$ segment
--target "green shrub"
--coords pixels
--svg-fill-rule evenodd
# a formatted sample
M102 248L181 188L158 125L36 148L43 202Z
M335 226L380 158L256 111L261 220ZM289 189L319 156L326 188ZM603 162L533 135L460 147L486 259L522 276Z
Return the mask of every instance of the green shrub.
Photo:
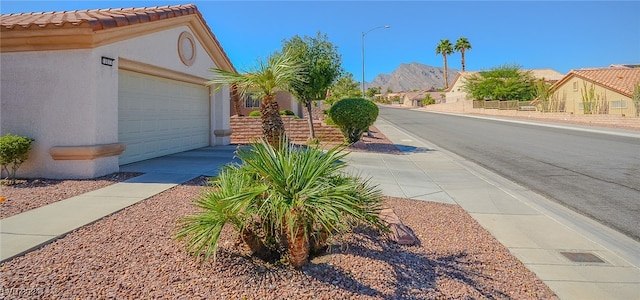
M359 141L363 133L368 130L370 126L374 123L378 115L379 109L373 102L362 98L347 98L339 101L334 104L329 111L329 115L333 121L340 129L345 138L345 140L349 145Z
M336 125L334 121L328 116L325 116L325 118L323 120L325 124L330 126L334 126Z
M15 175L20 165L28 159L28 153L34 140L30 138L16 135L12 135L8 133L4 136L0 137L0 164L1 166L0 173L5 172L7 173L7 178L11 180L9 184L15 184ZM10 166L11 170L8 170Z
M430 105L435 104L435 99L429 94L428 93L425 97L425 99L423 101L423 105L427 106Z
M255 111L251 111L249 114L249 117L259 117L261 116L261 112L258 110L253 110Z
M281 110L280 113L280 115L293 116L295 115L293 111L289 110Z
M265 259L274 259L288 257L292 266L299 267L305 264L311 251L327 246L330 236L349 232L361 223L387 231L378 214L382 208L382 191L369 181L346 173L344 157L348 154L338 147L325 151L316 147L296 147L287 142L275 147L263 140L246 148L239 148L237 154L242 163L226 165L215 178L211 179L210 186L193 204L200 209L196 214L182 218L179 222L176 238L185 241L188 251L205 260L212 255L215 260L220 234L227 223L238 232L239 239L248 246L254 256Z

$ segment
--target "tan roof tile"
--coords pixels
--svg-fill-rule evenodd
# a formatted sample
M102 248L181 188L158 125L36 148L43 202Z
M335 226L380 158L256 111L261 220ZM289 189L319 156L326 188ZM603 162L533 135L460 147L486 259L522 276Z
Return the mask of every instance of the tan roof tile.
M184 16L194 16L200 21L206 30L205 35L209 35L213 44L211 49L217 49L221 55L217 63L231 70L235 70L229 58L222 48L215 36L194 4L184 4L186 5L163 6L135 8L120 8L50 12L6 14L0 16L0 26L2 43L0 43L3 52L32 51L41 49L50 50L70 49L74 47L91 47L97 43L93 36L85 35L88 40L73 40L78 44L71 44L65 43L65 34L59 35L61 43L45 43L32 43L24 41L25 38L38 39L40 35L23 35L21 31L34 31L43 30L45 36L50 34L44 30L69 29L82 28L82 30L88 29L94 32L114 28L121 28L126 29L130 25L159 21ZM77 35L77 31L71 31L68 35Z
M44 28L88 27L95 31L141 23L149 22L193 14L199 14L195 5L191 4L181 5L154 7L132 8L105 9L74 11L7 14L1 16L0 24L2 31L13 30L24 30Z
M601 85L627 96L631 97L633 94L635 85L640 84L640 68L602 68L598 69L587 69L573 70L568 74L570 74Z

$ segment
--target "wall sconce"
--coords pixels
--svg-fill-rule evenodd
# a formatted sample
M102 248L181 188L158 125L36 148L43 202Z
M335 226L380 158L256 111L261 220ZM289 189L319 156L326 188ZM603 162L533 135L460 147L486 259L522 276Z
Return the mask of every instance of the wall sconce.
M111 66L109 67L113 66L114 58L111 58L103 56L102 55L101 60L102 65Z

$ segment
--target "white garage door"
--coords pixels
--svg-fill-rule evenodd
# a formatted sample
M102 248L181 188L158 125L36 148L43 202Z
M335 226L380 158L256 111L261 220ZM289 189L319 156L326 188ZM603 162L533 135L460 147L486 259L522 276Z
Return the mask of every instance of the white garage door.
M202 147L209 145L209 93L207 88L192 84L128 71L119 70L118 111L118 140L126 145L126 150L119 156L119 164L125 164Z

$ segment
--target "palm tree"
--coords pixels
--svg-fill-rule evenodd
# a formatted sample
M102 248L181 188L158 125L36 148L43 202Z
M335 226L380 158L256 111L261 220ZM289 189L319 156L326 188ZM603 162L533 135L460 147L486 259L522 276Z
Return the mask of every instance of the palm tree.
M211 80L206 83L209 86L214 85L218 85L216 89L220 89L224 85L231 85L236 93L243 97L249 94L255 94L262 97L260 108L263 131L263 135L266 140L273 145L280 143L285 134L285 130L283 122L279 112L279 106L275 98L277 92L282 91L292 92L294 86L299 85L303 83L302 74L303 66L296 62L290 52L276 53L267 58L266 61L259 61L257 67L252 71L241 74L216 68L209 69L217 75Z
M467 38L463 37L460 37L456 42L454 46L455 50L461 53L461 62L462 70L464 73L465 69L465 51L471 49L472 49L472 47Z
M195 203L200 209L199 213L181 219L176 239L185 240L188 251L196 255L203 254L205 260L212 255L215 259L219 236L225 224L230 224L239 232L242 239L251 249L268 248L276 252L285 251L291 265L297 268L306 263L313 245L323 245L331 235L347 232L362 223L386 230L379 216L382 199L382 192L367 181L343 172L345 168L343 148L335 148L325 151L319 148L301 148L284 142L275 147L264 141L239 149L237 156L243 163L225 167L216 178L210 179L212 184Z
M446 88L448 88L448 78L447 59L447 55L449 55L453 53L454 52L453 47L448 39L441 39L439 43L436 48L436 54L442 54L444 62L445 87Z

